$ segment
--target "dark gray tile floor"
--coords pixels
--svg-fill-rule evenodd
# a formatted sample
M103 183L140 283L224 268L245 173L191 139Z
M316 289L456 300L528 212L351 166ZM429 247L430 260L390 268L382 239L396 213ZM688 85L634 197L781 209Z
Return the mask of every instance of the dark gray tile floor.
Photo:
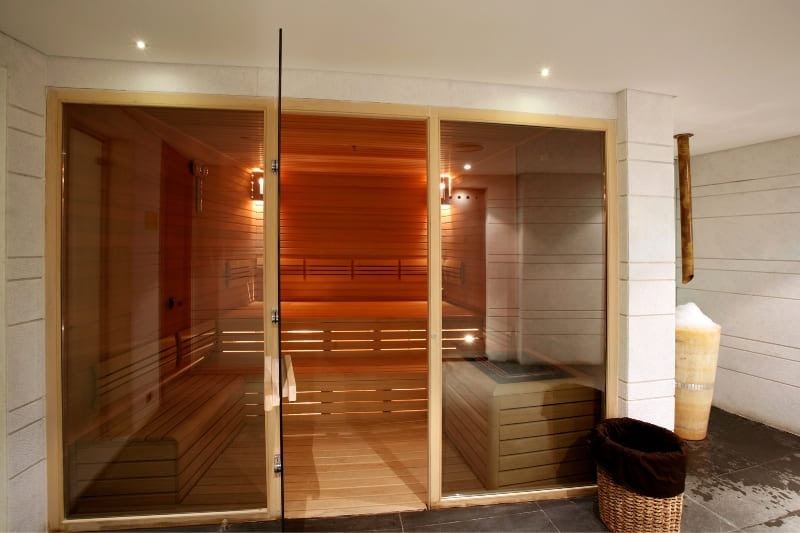
M780 533L787 532L800 532L800 438L713 408L707 440L690 443L689 468L684 504L682 531L686 533L739 531ZM607 531L598 517L596 497L575 499L448 509L420 512L305 520L287 520L283 526L285 531L300 532L349 532L358 531L409 532L413 531L540 532L592 532ZM202 528L183 528L175 531L281 531L280 522L212 525Z

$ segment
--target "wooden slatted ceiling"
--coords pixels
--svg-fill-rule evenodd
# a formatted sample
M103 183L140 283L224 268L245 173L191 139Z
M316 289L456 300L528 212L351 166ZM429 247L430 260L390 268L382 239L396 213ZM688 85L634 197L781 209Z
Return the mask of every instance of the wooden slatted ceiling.
M421 121L287 114L282 117L281 221L282 301L326 300L350 301L426 300L427 282L424 270L427 254L426 159L426 124ZM417 271L403 277L403 264L415 266Z
M413 183L422 187L426 178L426 125L424 121L414 120L395 120L316 115L283 114L282 119L281 155L283 167L282 176L288 185L304 183L303 175L312 181L311 185L320 185L310 174L321 173L336 177L370 177L370 186L408 187ZM364 187L363 180L357 180L354 184Z

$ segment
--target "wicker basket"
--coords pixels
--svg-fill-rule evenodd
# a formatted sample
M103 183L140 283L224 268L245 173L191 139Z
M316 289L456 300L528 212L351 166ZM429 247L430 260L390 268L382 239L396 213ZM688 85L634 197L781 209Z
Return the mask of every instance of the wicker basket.
M680 531L683 502L683 493L669 498L655 498L637 494L616 483L608 472L598 466L598 495L600 516L605 525L613 532L658 533L670 532L676 533Z

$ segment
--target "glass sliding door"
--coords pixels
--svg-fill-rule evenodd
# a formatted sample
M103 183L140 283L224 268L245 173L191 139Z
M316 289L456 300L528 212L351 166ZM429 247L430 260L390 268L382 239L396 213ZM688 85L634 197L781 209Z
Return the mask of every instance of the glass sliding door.
M62 392L64 505L66 518L266 508L266 470L264 390L264 240L263 203L264 111L212 110L65 104L63 111L62 318Z
M604 133L597 132L513 125L445 121L441 122L441 201L443 292L443 495L471 494L572 486L593 483L594 476L586 445L587 432L600 420L605 376L606 346L606 322Z

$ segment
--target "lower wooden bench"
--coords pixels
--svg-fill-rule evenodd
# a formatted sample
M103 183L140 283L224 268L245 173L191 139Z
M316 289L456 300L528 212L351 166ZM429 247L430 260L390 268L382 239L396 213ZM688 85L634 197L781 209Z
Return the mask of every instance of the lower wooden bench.
M240 431L244 423L244 378L234 375L194 375L190 373L175 379L163 387L157 406L120 415L104 424L94 435L87 435L73 445L70 464L73 488L70 494L79 495L71 505L74 513L91 513L143 508L180 503L219 455Z
M589 431L600 419L600 392L579 382L571 375L550 379L505 383L496 380L471 361L458 359L444 362L444 430L448 438L487 489L508 489L546 485L554 486L571 482L591 480L592 467L586 442Z

